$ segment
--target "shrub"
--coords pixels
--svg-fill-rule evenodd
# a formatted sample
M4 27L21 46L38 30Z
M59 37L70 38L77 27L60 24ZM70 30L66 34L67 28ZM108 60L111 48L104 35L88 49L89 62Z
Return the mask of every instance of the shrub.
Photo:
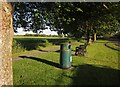
M15 40L13 40L12 51L13 54L26 51L26 49L19 43Z
M34 34L26 34L23 36L34 36Z
M37 47L36 48L37 50L41 50L45 47L52 45L53 44L49 42L49 41L45 39L43 40L41 41L43 42L39 42Z
M44 47L40 46L37 46L36 50L43 50Z

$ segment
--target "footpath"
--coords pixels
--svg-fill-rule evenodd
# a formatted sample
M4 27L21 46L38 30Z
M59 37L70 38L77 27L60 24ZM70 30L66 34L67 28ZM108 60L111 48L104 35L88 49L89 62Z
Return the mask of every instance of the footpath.
M53 46L49 48L45 48L44 50L40 50L39 52L39 50L31 51L27 52L26 54L24 53L18 56L14 57L13 56L13 61L19 60L24 58L21 58L27 56L28 57L33 57L37 55L41 55L40 54L54 51L54 52L59 50L61 48L58 46ZM23 57L21 57L21 56L22 56Z

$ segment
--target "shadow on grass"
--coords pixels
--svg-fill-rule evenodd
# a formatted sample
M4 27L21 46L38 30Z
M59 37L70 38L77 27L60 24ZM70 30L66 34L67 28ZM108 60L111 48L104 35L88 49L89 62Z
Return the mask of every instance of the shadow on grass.
M60 53L60 50L59 50L54 51Z
M44 50L40 50L39 51L44 52L48 52L50 51Z
M105 43L107 42L97 41L95 42L92 43Z
M106 43L105 42L105 46L111 49L116 51L120 51L120 49L116 49L110 46Z
M59 44L64 43L68 41L70 39L66 38L61 38L57 39L53 38L55 39L47 39L48 41L54 45L61 45Z
M25 58L26 58L38 61L52 66L59 68L61 68L59 64L54 62L50 61L40 58L32 57L24 56L20 56L18 57Z
M86 64L85 65L81 65L77 66L77 67L74 74L72 76L66 75L64 74L63 76L73 79L71 80L73 81L71 85L83 85L81 86L88 85L115 85L114 87L117 85L118 87L120 80L120 76L119 78L120 74L120 70L116 70L111 68L102 66L103 67L97 67L92 65Z
M57 39L54 38L54 39L50 39L50 38L14 38L14 40L16 40L18 43L21 44L22 47L24 47L26 50L35 50L38 46L41 46L41 47L46 47L47 44L50 43L54 45L60 45L61 43L64 43L66 42L69 40L68 38L59 38L59 39L58 38ZM46 41L48 41L46 42ZM49 42L47 43L47 42Z
M40 38L14 38L14 40L16 40L20 45L21 43L21 46L25 48L27 50L35 50L38 46L45 47L46 45L46 41L45 43L46 39Z
M103 66L99 66L99 67L94 65L86 64L83 65L73 66L75 69L71 71L67 70L63 72L59 75L57 79L55 79L55 83L57 83L54 85L68 85L64 83L67 79L71 79L72 80L70 84L69 83L70 87L73 87L71 86L76 87L75 85L78 85L82 87L83 86L95 85L100 86L104 86L106 87L106 85L108 86L112 86L114 87L119 86L120 80L120 70L113 69L109 67ZM22 58L26 58L38 61L39 62L41 62L49 65L52 66L59 68L60 68L58 63L55 63L44 59L33 57L23 56L19 56ZM68 73L71 72L71 74ZM54 70L53 73L54 75Z

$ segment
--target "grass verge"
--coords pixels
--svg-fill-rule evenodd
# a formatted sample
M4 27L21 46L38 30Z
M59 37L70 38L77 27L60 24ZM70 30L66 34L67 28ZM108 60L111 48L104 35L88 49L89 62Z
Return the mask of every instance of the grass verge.
M92 43L91 45L87 47L88 52L86 56L87 57L79 56L73 56L72 67L75 67L71 69L63 69L59 68L59 64L60 54L59 52L46 52L46 53L30 57L26 57L23 59L16 61L13 62L14 84L15 85L118 85L119 83L119 74L120 70L118 66L118 51L117 51L106 46L107 41L106 41L100 40L102 41L97 41L96 43ZM80 44L75 43L77 44L72 43L74 47ZM110 46L114 46L113 44ZM74 49L73 47L72 49Z

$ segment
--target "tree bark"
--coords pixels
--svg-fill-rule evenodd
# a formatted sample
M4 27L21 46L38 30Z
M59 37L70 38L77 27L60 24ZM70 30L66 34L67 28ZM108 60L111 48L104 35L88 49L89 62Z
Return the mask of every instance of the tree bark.
M96 42L96 33L94 33L94 40L92 41Z
M12 15L13 9L11 3L9 3L4 0L0 0L0 14L1 12L0 17L0 87L3 85L13 85L13 82L12 77L13 79L12 75L13 77L12 73L13 75L12 70L12 47L13 31L12 19Z
M90 45L92 41L91 38L91 36L89 36L88 41L88 45Z
M87 42L89 46L91 43L91 41L90 30L87 30Z
M96 42L96 33L97 35L96 30L95 28L94 33L94 37L93 41Z

